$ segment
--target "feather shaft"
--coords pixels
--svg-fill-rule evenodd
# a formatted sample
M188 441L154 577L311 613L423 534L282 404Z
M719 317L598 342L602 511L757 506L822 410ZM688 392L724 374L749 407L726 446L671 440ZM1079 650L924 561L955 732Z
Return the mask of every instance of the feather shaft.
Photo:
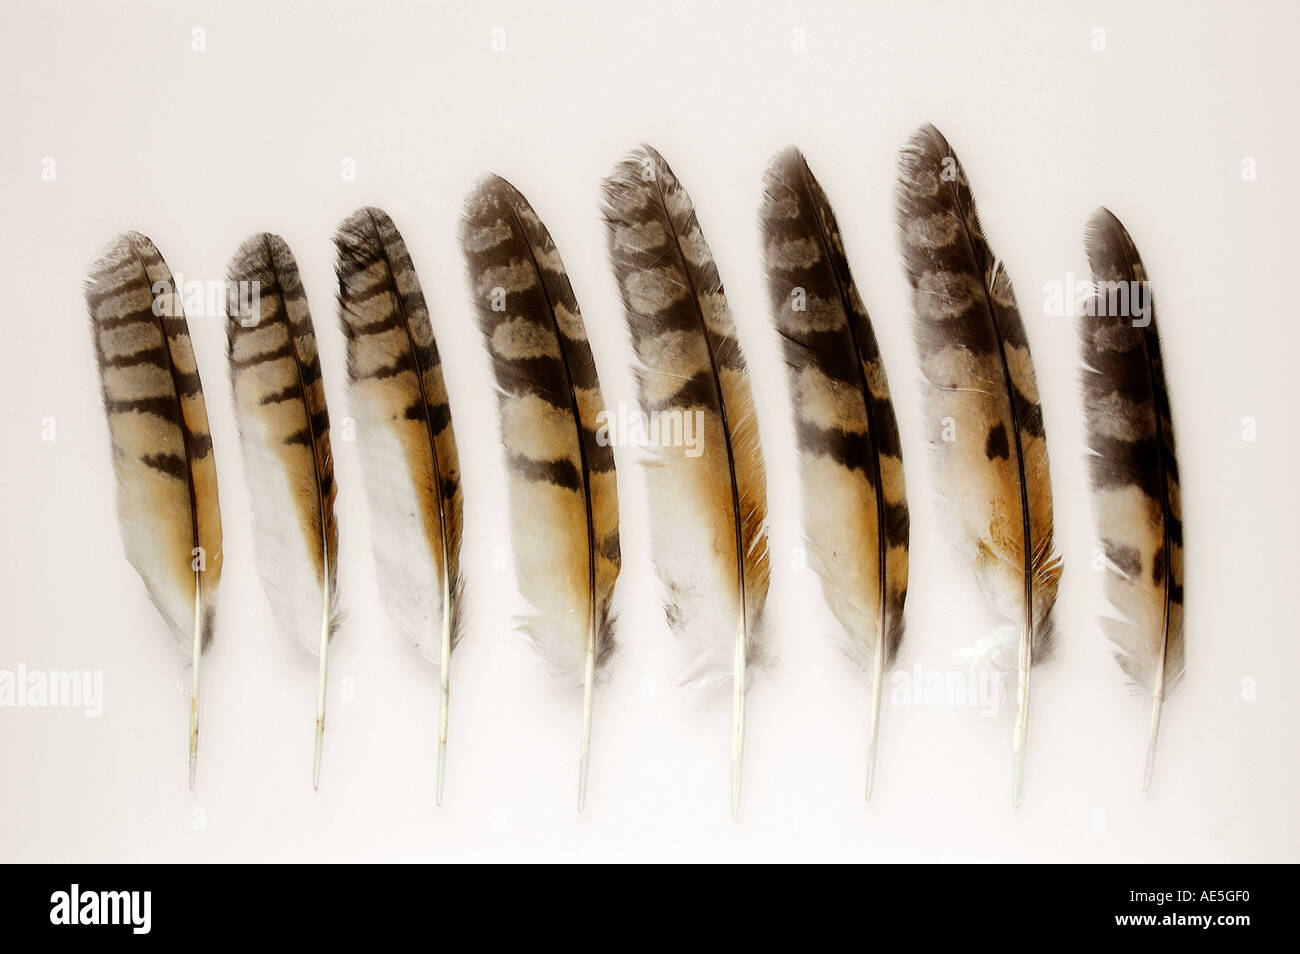
M189 731L188 784L191 791L195 790L197 765L199 718L199 705L201 650L201 634L203 630L202 589L200 576L196 571L193 642L191 662L192 678Z
M874 789L883 690L884 668L883 637L877 637L873 655L871 710L869 728L867 766L867 779L865 789L865 800L871 800Z
M733 665L733 703L731 749L731 812L733 819L739 816L743 779L743 766L745 741L747 689L747 636L743 614L738 616ZM740 585L743 591L743 580Z
M318 790L323 749L328 677L328 649L330 625L328 601L325 601L322 618L319 652L318 688L315 727L315 740L313 764L313 789Z

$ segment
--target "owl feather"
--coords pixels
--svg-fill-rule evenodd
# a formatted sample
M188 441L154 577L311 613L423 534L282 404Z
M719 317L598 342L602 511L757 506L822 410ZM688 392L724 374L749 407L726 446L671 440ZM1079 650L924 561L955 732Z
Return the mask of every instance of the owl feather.
M275 620L283 633L319 659L319 672L313 785L318 787L324 726L328 646L338 627L336 492L328 412L315 334L298 267L286 242L279 236L261 232L247 240L236 250L228 269L227 334L229 363L236 418L243 447L246 479L251 494L258 568Z
M636 355L642 408L659 440L649 473L653 558L664 589L667 621L693 657L683 681L698 685L733 683L732 809L738 813L744 740L744 707L749 665L761 660L765 648L758 634L769 582L765 469L748 371L715 261L701 230L692 201L660 153L644 145L620 164L603 185L610 253ZM698 440L673 439L689 430Z
M347 347L351 394L370 510L373 548L381 597L395 626L427 659L439 665L440 691L437 798L440 803L444 789L451 655L462 635L463 584L460 555L463 530L463 502L458 453L440 357L418 275L404 239L389 216L375 207L361 208L342 223L335 237L339 306Z
M1105 592L1116 615L1103 618L1103 625L1120 665L1136 687L1152 696L1153 706L1143 787L1149 789L1164 698L1180 682L1185 670L1183 634L1183 539L1179 480L1170 407L1154 305L1145 269L1128 231L1109 210L1101 208L1092 216L1085 231L1085 246L1096 290L1079 319L1091 483L1101 546L1106 557Z
M966 174L946 139L931 125L916 132L902 152L897 194L899 231L907 278L913 292L914 328L923 375L936 481L954 535L990 605L1012 625L991 641L990 658L1018 673L1017 716L1014 743L1013 805L1019 803L1028 726L1030 671L1052 651L1050 615L1057 593L1062 564L1054 551L1052 498L1045 430L1029 343L1006 270L985 239Z
M895 658L903 635L903 611L908 579L909 525L900 438L886 374L868 313L855 285L833 209L801 153L792 147L774 158L767 172L761 216L764 254L774 321L783 344L794 410L803 492L803 513L809 563L820 576L825 596L840 625L838 645L851 659L874 674L866 797L872 793L885 664Z
M194 788L197 756L200 658L213 642L214 601L223 566L222 535L215 462L201 381L181 301L171 273L155 245L141 233L127 232L114 239L91 267L85 289L112 448L120 529L127 557L181 649L193 660L189 747L189 786Z
M599 438L604 404L585 326L564 265L549 232L522 194L503 178L490 175L468 197L460 234L473 298L498 387L502 439L508 464L512 534L519 586L534 612L522 622L536 649L555 670L584 685L584 710L578 810L585 804L594 680L614 651L613 589L621 567L615 462L611 444Z

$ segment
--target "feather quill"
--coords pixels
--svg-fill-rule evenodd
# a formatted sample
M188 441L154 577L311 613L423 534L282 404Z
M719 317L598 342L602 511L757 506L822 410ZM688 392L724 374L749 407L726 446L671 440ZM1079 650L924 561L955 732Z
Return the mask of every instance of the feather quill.
M1012 805L1019 805L1028 722L1030 670L1051 652L1050 612L1056 597L1062 563L1054 552L1052 499L1045 432L1029 345L1007 272L985 240L965 173L945 138L931 125L917 131L902 152L897 200L901 245L916 316L915 332L924 378L937 484L959 543L987 600L1019 633L994 651L995 658L1014 644L1018 682Z
M462 581L460 559L463 522L463 501L457 450L442 367L420 282L406 244L390 217L377 208L362 208L342 222L335 237L340 313L347 344L349 378L370 512L380 594L396 628L439 668L440 688L437 800L440 804L444 789L451 655L462 634Z
M762 658L758 630L769 582L765 472L749 378L716 264L700 229L691 199L661 155L644 145L619 164L603 186L612 265L621 293L636 356L642 409L659 423L660 445L649 474L653 557L664 588L667 620L695 657L683 679L698 686L732 681L732 811L738 814L743 762L745 707L749 665ZM663 440L672 427L692 427L699 421L697 453Z
M585 805L593 688L596 671L607 663L614 648L611 596L621 567L615 463L611 443L597 438L604 406L591 349L570 281L551 236L525 198L504 179L491 175L468 197L460 234L473 297L499 389L502 436L509 468L512 531L521 591L536 612L523 622L537 649L553 668L584 684L584 706L578 808Z
M761 215L764 251L773 317L783 343L794 407L803 489L804 524L810 563L822 580L824 595L842 627L839 645L850 658L873 673L866 796L872 795L885 664L893 661L901 642L908 575L909 523L899 433L885 371L866 309L855 286L833 209L801 153L792 147L776 157L767 171Z
M1103 625L1121 667L1137 687L1152 696L1153 704L1143 789L1150 786L1164 697L1184 675L1183 612L1183 542L1179 480L1171 414L1153 302L1145 269L1127 229L1104 207L1092 216L1085 231L1085 246L1096 289L1078 323L1084 364L1083 391L1088 427L1090 470L1100 541L1107 560L1106 596L1119 617L1103 617Z
M236 420L241 434L246 477L252 500L258 568L277 626L299 645L320 657L313 785L318 788L323 737L329 641L338 629L337 586L338 534L335 513L336 493L327 407L317 346L308 304L294 257L281 236L262 233L249 238L237 249L228 267L227 335L228 354Z
M91 267L85 290L112 447L120 528L127 557L142 579L151 598L183 651L193 659L189 741L189 787L194 788L197 756L200 656L213 642L214 600L224 562L216 470L202 387L183 309L172 275L153 242L137 232L127 232L115 239Z

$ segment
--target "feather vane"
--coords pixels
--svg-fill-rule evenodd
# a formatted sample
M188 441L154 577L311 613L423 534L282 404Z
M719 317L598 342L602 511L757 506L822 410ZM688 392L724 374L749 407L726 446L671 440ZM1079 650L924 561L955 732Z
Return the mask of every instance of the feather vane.
M281 631L313 655L321 652L322 619L328 619L331 638L338 628L337 599L338 530L335 514L336 491L328 414L314 328L295 258L282 237L263 233L246 240L235 253L228 268L227 337L232 388L254 518L256 552L260 575L276 621ZM256 300L255 314L242 314L241 303ZM255 296L239 289L256 289Z
M614 454L609 442L598 440L598 418L604 409L597 372L574 292L551 236L524 197L505 180L495 176L487 178L468 198L461 236L475 305L499 388L502 434L510 475L512 534L521 589L536 613L523 622L537 649L554 669L583 682L589 643L593 644L597 669L607 662L614 648L610 602L621 564Z
M349 376L372 524L373 545L381 594L394 625L430 662L439 663L443 620L449 621L453 647L462 636L460 551L463 529L463 500L456 444L440 358L419 279L405 242L389 216L379 209L362 208L340 226L336 239L340 313L347 342Z

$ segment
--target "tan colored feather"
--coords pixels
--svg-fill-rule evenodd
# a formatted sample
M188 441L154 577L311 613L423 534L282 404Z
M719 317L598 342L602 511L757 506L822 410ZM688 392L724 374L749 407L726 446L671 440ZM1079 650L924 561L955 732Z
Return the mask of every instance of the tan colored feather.
M598 438L604 405L586 331L564 266L548 231L524 197L504 179L491 175L469 196L460 234L473 296L499 388L502 437L509 467L512 529L519 585L535 612L523 622L537 649L556 669L583 683L584 695L578 810L585 806L596 672L613 653L612 591L621 566L616 479L612 446Z
M340 312L348 346L348 366L370 507L373 548L379 573L379 590L395 626L439 668L440 690L438 757L436 800L442 803L448 735L451 653L461 637L463 591L460 558L464 514L458 456L439 353L417 273L402 236L386 212L370 207L359 210L342 223L335 237Z
M987 600L1012 625L1002 639L991 640L993 664L1017 668L1019 679L1013 802L1019 798L1028 713L1029 671L1051 653L1050 611L1055 601L1062 564L1054 552L1052 499L1045 430L1029 345L1006 271L984 238L966 175L946 139L931 125L916 132L902 153L898 199L900 238L916 315L915 331L927 390L927 411L938 485L958 541Z
M228 269L228 351L237 422L243 439L246 477L252 497L259 567L278 625L287 634L311 653L319 653L322 614L328 610L332 635L336 628L338 534L335 513L336 488L323 381L309 307L292 253L281 237L264 233L252 237L237 249ZM256 313L241 314L240 304L253 296L240 290L255 289Z
M440 661L440 633L445 612L449 612L453 646L462 634L460 552L464 516L458 457L440 359L419 280L404 241L386 212L364 207L340 225L337 238L340 313L348 343L348 367L371 514L373 543L382 597L397 628L432 662Z
M810 563L822 579L824 595L842 626L838 643L846 654L874 675L866 797L871 798L885 665L895 657L902 639L909 564L909 522L899 434L886 375L870 320L853 280L833 209L800 152L790 148L774 159L767 172L761 217L764 249L774 321L783 341L790 381L800 455L805 532Z
M511 516L519 582L524 596L537 612L524 623L537 648L555 669L583 681L588 638L594 638L597 669L607 661L614 648L610 604L620 565L617 490L612 446L597 439L598 417L605 409L586 331L567 274L551 237L525 198L503 178L489 177L468 197L461 235L474 301L499 385L503 442L510 471Z
M120 235L93 265L85 289L112 443L120 528L128 560L141 576L148 593L191 662L189 734L189 789L195 789L199 729L201 656L212 642L214 600L223 562L217 478L202 388L182 306L172 275L152 241L137 232Z
M649 475L653 557L663 585L668 622L694 656L683 679L701 685L733 680L733 812L738 811L748 666L762 657L758 631L769 582L765 470L748 373L719 275L689 197L661 155L644 145L621 163L603 185L610 252L637 358L642 411L681 426L699 419L700 455L692 456L687 446L659 446Z
M844 629L843 650L866 669L871 667L878 642L892 659L902 639L902 610L907 588L908 518L899 435L883 365L866 310L856 290L831 206L798 150L790 149L778 156L768 170L763 208L764 248L774 318L783 342L791 382L804 490L805 529L813 564L823 579L825 593Z
M1163 701L1184 675L1183 608L1183 536L1179 479L1172 420L1154 305L1145 268L1127 230L1108 209L1098 209L1087 225L1085 244L1096 289L1078 323L1084 363L1083 388L1088 426L1089 460L1100 541L1107 558L1106 595L1117 615L1102 620L1120 665L1136 686L1153 697L1153 711L1144 786L1150 785Z
M116 238L91 268L86 290L117 479L119 517L126 554L185 654L192 654L196 587L200 587L203 628L201 648L206 651L213 638L213 603L223 564L222 538L216 473L202 387L180 299L167 265L150 239L133 231Z
M662 157L647 145L624 161L604 184L611 253L637 357L643 409L647 414L702 414L701 456L692 458L682 446L659 446L650 477L655 563L667 591L666 604L670 625L689 642L695 658L682 678L693 685L721 682L732 677L732 647L738 614L743 612L749 662L759 662L763 653L757 631L769 581L765 474L748 375L715 263L701 233L690 199Z

